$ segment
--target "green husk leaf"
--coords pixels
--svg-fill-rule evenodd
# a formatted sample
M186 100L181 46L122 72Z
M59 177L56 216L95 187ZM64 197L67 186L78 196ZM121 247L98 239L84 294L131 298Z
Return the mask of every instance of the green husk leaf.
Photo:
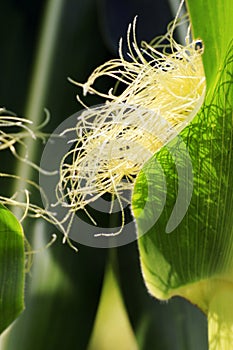
M233 196L231 176L233 169L232 153L233 79L233 31L229 21L229 14L233 12L233 4L226 0L226 8L223 12L223 4L218 0L208 1L208 12L204 14L204 9L201 1L190 1L188 2L195 37L201 37L205 45L204 65L208 83L206 98L203 106L198 114L186 129L175 139L157 153L145 166L139 175L136 182L133 197L133 207L139 235L139 247L142 272L149 291L156 297L162 299L167 299L175 295L181 295L200 307L203 311L207 312L210 301L220 279L224 283L233 283L233 235L232 228ZM226 26L224 30L220 29L218 47L216 41L216 28L212 29L214 25L219 28ZM190 204L189 200L190 190L192 195Z
M232 17L233 5L231 0L207 0L204 2L201 0L186 0L186 3L192 25L192 30L194 38L201 38L204 42L205 50L203 56L203 62L205 69L207 83L209 90L214 86L218 72L221 67L233 36Z

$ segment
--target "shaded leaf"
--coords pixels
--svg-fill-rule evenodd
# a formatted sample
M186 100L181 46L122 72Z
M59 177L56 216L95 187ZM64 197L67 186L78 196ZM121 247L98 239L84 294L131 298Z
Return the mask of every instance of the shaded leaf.
M1 205L0 206L0 333L4 331L16 318L23 309L24 307L24 244L22 228L16 218L11 212Z
M68 246L62 245L59 238L49 249L43 249L48 239L48 234L49 228L40 223L34 231L35 240L33 244L35 250L41 250L34 257L31 271L27 278L27 284L26 307L25 311L14 324L6 338L6 350L31 350L32 348L36 350L65 349L71 349L77 347L81 349L87 349L94 322L100 296L105 260L106 250L96 250L82 245L77 254Z

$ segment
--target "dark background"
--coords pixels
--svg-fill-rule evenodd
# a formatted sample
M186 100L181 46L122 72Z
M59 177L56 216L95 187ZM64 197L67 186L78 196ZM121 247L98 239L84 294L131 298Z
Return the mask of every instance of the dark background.
M78 107L75 97L78 89L67 81L67 77L71 77L78 81L84 81L96 66L109 59L117 56L118 44L120 37L125 37L128 25L138 14L137 34L139 43L142 39L149 41L156 36L165 33L167 25L173 17L166 1L138 0L119 1L113 0L90 0L80 1L70 0L64 2L62 17L59 28L58 39L55 58L50 76L49 92L46 99L45 107L51 111L53 121L59 121L77 111ZM23 116L29 92L33 69L37 51L36 51L40 35L40 26L42 22L42 17L46 8L46 1L11 0L0 2L0 12L1 16L0 27L0 41L1 45L0 66L0 74L1 78L0 91L1 105L14 111Z

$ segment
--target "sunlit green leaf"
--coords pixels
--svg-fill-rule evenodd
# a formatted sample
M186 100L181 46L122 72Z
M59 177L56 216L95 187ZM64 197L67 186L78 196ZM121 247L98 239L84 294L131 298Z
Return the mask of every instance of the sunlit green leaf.
M195 36L201 37L205 44L205 54L204 61L207 78L209 83L206 100L201 110L188 127L174 140L154 156L146 165L137 180L133 197L133 204L139 235L144 234L139 240L139 245L142 270L148 288L153 295L164 300L174 295L183 295L205 311L208 309L208 299L219 279L232 282L233 256L232 216L233 208L233 196L231 175L233 171L232 152L233 74L233 28L228 17L233 13L233 3L229 1L224 2L225 9L222 2L217 0L205 2L205 12L202 3L189 0L189 4ZM166 201L161 215L157 221L158 214L164 194ZM178 218L187 205L188 210L179 224ZM220 28L220 37L217 48L216 38L217 30L215 26ZM191 190L192 197L189 205L188 200ZM180 192L183 196L176 202ZM176 219L171 226L171 218ZM165 176L166 181L162 178L161 173Z
M233 7L232 0L207 0L203 2L202 0L186 0L192 24L193 34L195 38L201 38L204 42L205 49L203 57L203 61L205 69L209 89L216 79L216 76L221 66L233 35L232 16Z

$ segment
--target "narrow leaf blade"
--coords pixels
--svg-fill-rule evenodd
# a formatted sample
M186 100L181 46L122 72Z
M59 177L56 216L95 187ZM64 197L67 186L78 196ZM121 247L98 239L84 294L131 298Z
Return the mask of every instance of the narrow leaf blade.
M24 308L24 244L22 228L13 214L7 209L0 204L0 333L2 333L16 318Z

